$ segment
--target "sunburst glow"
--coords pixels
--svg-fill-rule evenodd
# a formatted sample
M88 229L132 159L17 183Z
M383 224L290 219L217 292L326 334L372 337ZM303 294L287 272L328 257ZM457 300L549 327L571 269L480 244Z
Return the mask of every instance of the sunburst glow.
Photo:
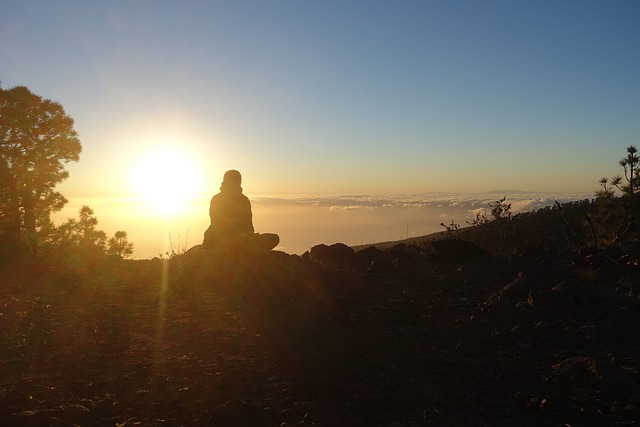
M154 208L164 214L173 214L181 210L187 199L199 193L202 187L201 175L195 161L184 152L177 149L160 149L145 154L135 166L133 181L135 192Z

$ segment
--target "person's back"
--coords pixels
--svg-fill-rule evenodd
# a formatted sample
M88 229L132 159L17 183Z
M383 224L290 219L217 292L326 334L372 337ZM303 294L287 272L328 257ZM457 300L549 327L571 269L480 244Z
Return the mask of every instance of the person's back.
M220 193L216 195L211 199L209 212L213 234L221 238L232 238L244 234L250 234L254 232L254 228L252 222L252 213L249 199L243 194L239 185L236 187L222 185Z
M241 243L246 246L255 246L269 250L278 245L279 237L274 234L255 234L253 226L251 204L249 200L242 192L240 172L233 170L229 170L224 175L222 184L219 193L211 198L209 213L211 223L204 236L203 246L208 249L225 246L232 242Z

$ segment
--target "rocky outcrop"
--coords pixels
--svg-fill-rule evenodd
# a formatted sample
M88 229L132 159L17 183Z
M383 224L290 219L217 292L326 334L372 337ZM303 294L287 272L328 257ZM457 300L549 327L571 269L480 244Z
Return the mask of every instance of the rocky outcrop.
M355 251L350 247L342 243L336 243L329 246L321 244L313 246L309 252L309 260L313 262L328 263L334 263L343 264L351 262L355 256Z

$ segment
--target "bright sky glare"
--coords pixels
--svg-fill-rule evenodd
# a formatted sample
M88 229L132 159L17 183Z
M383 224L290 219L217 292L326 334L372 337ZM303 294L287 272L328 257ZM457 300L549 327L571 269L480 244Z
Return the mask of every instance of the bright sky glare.
M128 1L39 1L5 0L0 3L0 78L3 89L23 84L41 96L59 101L74 119L84 147L80 162L68 166L72 177L59 188L68 197L125 196L135 191L131 176L145 156L168 143L184 152L202 176L201 193L215 194L225 169L236 168L243 173L246 194L408 194L426 192L480 192L507 188L543 192L596 190L598 178L621 173L617 164L627 145L640 144L640 1L547 0L313 1Z

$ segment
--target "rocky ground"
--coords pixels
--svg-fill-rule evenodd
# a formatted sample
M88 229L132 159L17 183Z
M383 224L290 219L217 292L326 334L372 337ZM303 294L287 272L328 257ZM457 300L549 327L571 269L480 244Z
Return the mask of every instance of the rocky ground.
M155 425L261 426L411 426L434 425L500 426L635 425L640 419L640 269L635 258L619 253L564 253L531 249L502 259L475 253L457 260L427 255L404 245L385 251L366 249L354 254L348 247L318 247L301 258L274 251L266 255L216 256L196 251L169 260L115 261L79 274L34 264L6 267L0 279L0 425L37 426L98 425L112 426Z

